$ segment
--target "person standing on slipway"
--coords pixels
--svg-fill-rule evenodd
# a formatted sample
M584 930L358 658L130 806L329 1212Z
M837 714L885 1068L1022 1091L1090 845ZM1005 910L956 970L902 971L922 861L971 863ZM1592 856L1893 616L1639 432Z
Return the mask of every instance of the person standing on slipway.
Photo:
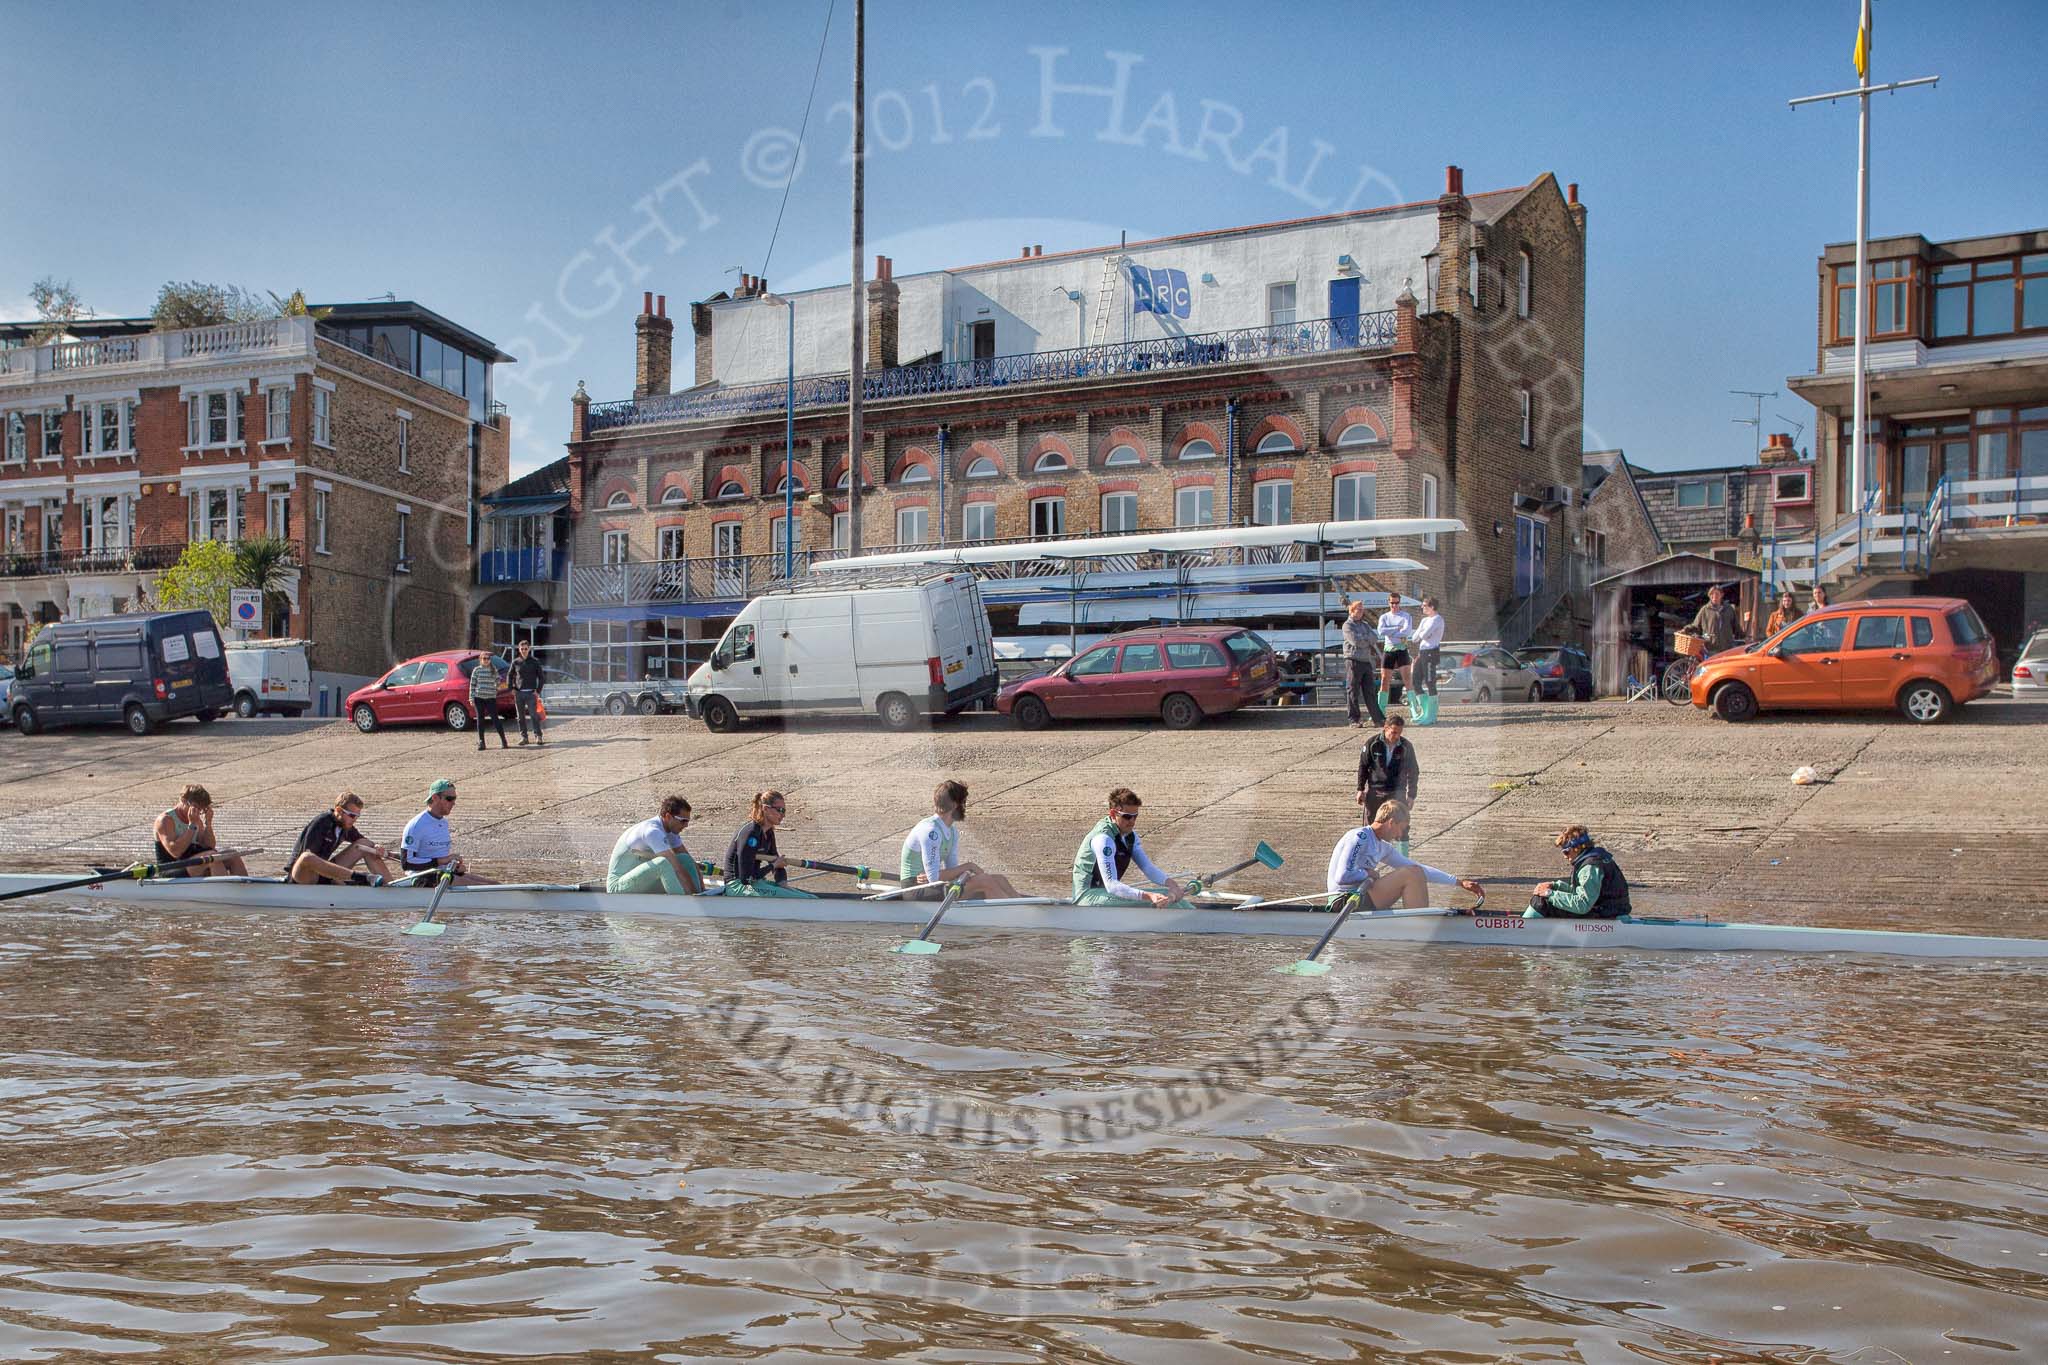
M484 724L487 719L495 725L502 748L510 748L503 721L498 709L497 696L501 686L501 676L490 654L486 652L479 656L469 679L470 698L475 707L479 752L487 748Z
M1363 602L1354 600L1348 604L1346 618L1341 626L1342 640L1341 650L1345 668L1348 717L1352 727L1361 727L1361 701L1370 713L1375 727L1384 724L1384 716L1377 697L1374 661L1377 635L1372 625L1365 619Z

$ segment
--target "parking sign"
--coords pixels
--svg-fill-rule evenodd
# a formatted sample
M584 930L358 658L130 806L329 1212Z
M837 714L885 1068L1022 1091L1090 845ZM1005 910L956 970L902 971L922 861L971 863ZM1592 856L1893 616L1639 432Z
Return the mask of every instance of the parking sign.
M259 589L235 588L231 590L230 619L235 628L246 633L255 631L261 625L262 607L262 594Z

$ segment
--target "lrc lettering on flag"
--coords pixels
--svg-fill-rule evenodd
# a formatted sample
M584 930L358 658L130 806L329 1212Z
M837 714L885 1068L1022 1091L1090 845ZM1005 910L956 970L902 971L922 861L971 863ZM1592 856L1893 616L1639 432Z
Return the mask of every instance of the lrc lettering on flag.
M1133 264L1128 266L1132 289L1132 313L1150 312L1186 320L1191 314L1191 290L1186 272L1176 269L1151 269Z

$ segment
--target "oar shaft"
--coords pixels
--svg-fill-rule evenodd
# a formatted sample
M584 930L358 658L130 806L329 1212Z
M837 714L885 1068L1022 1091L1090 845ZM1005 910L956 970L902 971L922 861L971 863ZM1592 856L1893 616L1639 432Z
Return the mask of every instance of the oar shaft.
M785 858L785 863L811 870L844 874L865 881L879 881L905 885L914 884L865 866L851 865L821 860L798 858Z
M934 931L957 897L957 887L949 887L940 904L916 937L920 939L930 939Z
M1330 927L1323 935L1311 952L1304 960L1313 962L1321 955L1340 930L1360 901L1360 893L1355 892L1347 898L1344 908Z
M139 881L155 877L167 872L211 861L252 855L260 850L210 850L173 861L150 864L136 863L120 870L62 881L0 894L0 901L30 897L103 884L112 881L131 879Z

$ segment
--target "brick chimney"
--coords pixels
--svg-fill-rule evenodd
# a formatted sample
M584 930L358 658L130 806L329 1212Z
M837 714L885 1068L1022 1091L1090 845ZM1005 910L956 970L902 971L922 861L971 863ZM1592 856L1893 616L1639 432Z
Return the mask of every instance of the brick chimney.
M643 310L636 320L636 363L635 398L667 395L671 390L671 366L674 325L666 316L665 297L648 292L643 294Z
M899 311L900 289L893 280L893 263L890 257L878 255L875 259L874 278L866 285L866 367L870 369L895 368L899 363Z
M1792 436L1786 433L1774 433L1769 436L1765 445L1759 455L1759 463L1765 466L1800 462L1800 455L1794 444Z
M1450 164L1445 171L1445 189L1438 202L1439 221L1437 297L1432 301L1433 310L1454 313L1464 310L1468 250L1472 247L1471 204L1465 194L1463 168Z
M1579 185L1575 181L1567 186L1567 208L1583 240L1586 234L1588 221L1588 210L1579 197Z
M713 320L711 304L727 299L728 295L722 291L708 300L692 304L690 312L694 341L694 384L699 387L708 384L713 380Z
M583 509L583 489L585 465L582 443L588 433L588 417L591 400L583 380L579 379L576 390L572 396L571 432L568 449L570 512L578 515Z

